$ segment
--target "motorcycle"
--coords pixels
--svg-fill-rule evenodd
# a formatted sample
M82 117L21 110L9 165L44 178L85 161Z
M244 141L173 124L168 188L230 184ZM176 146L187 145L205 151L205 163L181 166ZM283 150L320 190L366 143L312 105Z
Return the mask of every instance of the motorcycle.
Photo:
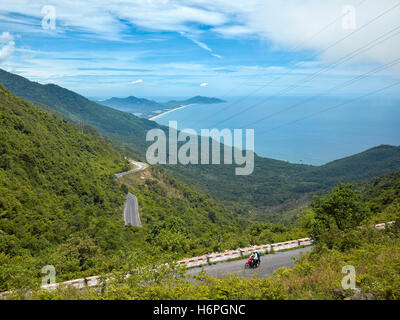
M258 267L260 265L260 261L258 260L254 260L251 256L247 261L245 265L245 269L249 269L249 268L253 269Z

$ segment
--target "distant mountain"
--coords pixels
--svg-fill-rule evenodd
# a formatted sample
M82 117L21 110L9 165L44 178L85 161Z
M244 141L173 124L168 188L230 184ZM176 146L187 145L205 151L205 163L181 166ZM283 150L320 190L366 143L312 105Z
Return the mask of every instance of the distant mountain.
M115 108L119 110L132 113L144 118L150 118L150 117L180 106L182 105L197 104L216 104L226 102L220 99L207 97L198 96L185 100L173 100L166 102L158 102L142 98L138 98L134 96L131 96L126 98L118 98L114 97L110 99L104 101L100 101L97 103L110 107Z
M335 185L338 181L353 182L400 170L400 147L388 146L383 145L366 151L353 156L338 160L322 166L300 165L272 159L255 156L255 170L251 176L236 176L234 172L236 165L183 165L167 166L174 176L214 198L241 205L262 207L281 203L285 200L300 197L308 193L323 190ZM42 109L65 117L74 121L82 119L85 123L96 127L100 132L116 141L127 153L144 160L147 147L146 136L147 131L154 128L167 129L153 121L141 119L131 114L103 106L87 99L76 93L53 84L45 85L30 81L22 77L7 72L0 69L0 83L4 84L10 91L33 102Z
M192 185L218 199L233 203L249 204L260 207L280 204L286 200L300 197L308 193L313 193L325 190L335 185L340 181L345 182L355 182L400 170L400 146L381 145L352 156L337 160L321 166L293 164L283 161L255 156L254 174L247 176L235 176L233 166L222 165L218 166L207 165L197 166L172 166L168 167L175 175L188 184Z
M0 83L9 89L13 94L33 102L40 108L48 112L54 113L76 122L81 121L98 129L101 133L110 137L116 141L132 155L140 159L144 159L145 151L147 147L146 138L146 133L149 129L162 127L155 122L142 119L131 114L98 104L72 91L53 84L49 84L43 85L39 83L31 81L25 78L5 71L0 68Z
M200 96L196 96L189 99L180 101L178 100L172 100L167 102L166 105L173 106L185 105L190 104L215 104L224 103L227 101L216 98L213 98Z
M164 106L152 100L145 99L132 96L125 98L120 98L114 97L110 99L103 101L99 101L100 104L114 108L123 111L134 113L150 113L154 110L164 109Z
M40 282L42 265L51 264L56 268L58 280L69 280L118 269L133 256L141 256L145 252L157 252L156 259L164 253L173 254L176 259L210 252L216 242L214 235L221 235L222 240L232 236L237 239L246 223L224 207L221 203L197 192L158 169L150 168L146 171L148 180L140 180L138 174L125 176L123 187L114 177L115 173L128 170L129 166L123 155L115 150L95 129L87 126L82 134L77 125L60 119L39 109L33 104L15 96L0 83L0 291L16 289L18 284L27 287ZM143 229L124 226L123 205L127 191L134 192L139 200Z
M114 250L105 249L104 244L113 243L119 244L115 251L119 252L120 248L131 245L132 237L125 233L121 208L125 197L125 192L115 180L113 174L125 170L129 167L123 156L104 141L99 134L95 135L80 132L72 125L36 108L33 104L11 94L4 86L0 85L0 251L3 258L0 270L0 291L8 290L14 282L6 280L20 276L18 269L22 268L27 275L36 275L35 265L45 265L49 261L57 267L57 274L64 276L73 273L77 275L81 271L90 268L90 263L71 263L76 253L65 251L67 245L73 241L85 243L92 247L93 259L99 250L107 255ZM13 276L5 276L3 266L13 267ZM70 269L64 265L77 266ZM22 262L30 260L29 265Z

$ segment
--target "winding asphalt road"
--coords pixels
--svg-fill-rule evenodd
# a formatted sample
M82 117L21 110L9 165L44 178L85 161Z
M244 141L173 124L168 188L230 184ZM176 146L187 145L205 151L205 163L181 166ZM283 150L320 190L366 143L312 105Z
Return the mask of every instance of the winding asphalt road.
M145 169L149 166L148 164L132 160L130 160L130 163L136 166L136 168L129 171L124 172L115 174L116 177L119 178L128 174L130 174L136 172L141 171Z
M312 250L312 246L283 252L279 252L272 254L262 256L260 266L256 269L243 269L247 259L238 260L226 262L221 262L214 265L208 265L203 267L207 275L208 274L217 277L222 277L231 274L239 274L243 276L250 276L254 274L264 277L271 275L276 270L281 267L292 267L294 264L294 258L298 258L301 254ZM130 193L127 193L124 211L124 215L125 225L130 225L138 227L142 226L140 221L137 197ZM148 167L148 164L131 160L129 162L136 166L136 168L132 170L116 174L116 177L119 178L125 175L144 170ZM187 274L193 276L199 273L203 269L198 267L187 270Z
M231 274L236 274L244 276L249 276L256 274L262 277L266 277L272 274L276 270L281 267L292 267L295 262L293 258L299 258L302 253L311 251L313 246L291 250L283 252L278 252L261 256L261 263L259 267L255 269L243 269L247 259L236 260L227 262L221 262L214 265L207 265L203 267L206 274L216 277L222 277ZM186 274L195 276L203 269L197 266L196 268L188 269Z
M138 227L142 227L139 215L138 208L138 204L137 197L133 195L129 192L126 197L126 201L124 211L124 215L125 225L130 225Z
M138 227L142 227L141 221L139 216L138 201L136 196L130 193L127 193L124 211L124 217L125 225L130 225ZM132 160L129 162L137 167L132 170L116 174L114 175L118 178L136 172L141 171L147 168L148 164Z

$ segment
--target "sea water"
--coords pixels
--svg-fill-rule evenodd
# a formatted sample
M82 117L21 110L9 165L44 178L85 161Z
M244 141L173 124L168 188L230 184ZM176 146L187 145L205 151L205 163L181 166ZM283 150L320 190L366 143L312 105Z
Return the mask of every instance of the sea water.
M164 115L155 120L160 124L167 125L174 120L178 122L178 130L193 129L198 132L202 129L247 129L255 129L255 152L261 156L297 163L319 165L364 151L370 148L383 144L400 145L400 100L383 97L371 99L358 100L348 103L352 98L343 98L329 97L315 101L307 101L308 97L288 97L271 99L262 97L254 98L237 97L228 99L227 103L205 105L201 104L193 105Z

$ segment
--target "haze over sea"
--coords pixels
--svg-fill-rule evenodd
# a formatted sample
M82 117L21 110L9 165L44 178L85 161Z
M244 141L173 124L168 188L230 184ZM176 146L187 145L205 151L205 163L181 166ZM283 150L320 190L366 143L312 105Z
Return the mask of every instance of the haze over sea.
M400 145L400 100L382 96L377 98L360 100L323 112L326 109L347 102L350 98L326 98L306 103L281 113L275 114L308 98L306 97L290 97L267 99L261 97L255 98L224 98L228 103L205 105L193 105L164 115L154 120L159 123L165 125L174 120L178 121L178 129L183 130L188 128L196 130L199 135L201 129L223 128L236 129L255 129L255 150L258 155L271 158L297 163L319 165L364 151L368 149L383 144Z

